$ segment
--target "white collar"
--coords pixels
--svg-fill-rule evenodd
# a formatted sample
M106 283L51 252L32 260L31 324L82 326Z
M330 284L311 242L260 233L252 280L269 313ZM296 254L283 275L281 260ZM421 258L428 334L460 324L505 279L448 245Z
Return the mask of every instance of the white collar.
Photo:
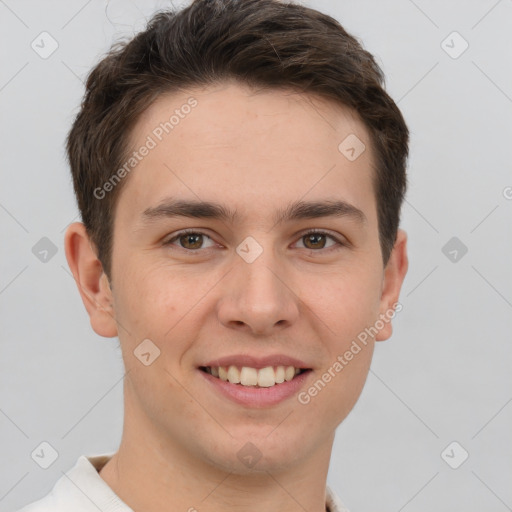
M103 512L134 512L127 504L122 501L99 475L101 469L116 452L87 456L81 455L74 466L61 477L47 496L19 511L20 512L39 512L39 508L33 505L41 505L41 510L50 510L57 512L73 510L75 512L95 512L99 509ZM327 485L326 492L326 507L329 512L349 512L333 491Z

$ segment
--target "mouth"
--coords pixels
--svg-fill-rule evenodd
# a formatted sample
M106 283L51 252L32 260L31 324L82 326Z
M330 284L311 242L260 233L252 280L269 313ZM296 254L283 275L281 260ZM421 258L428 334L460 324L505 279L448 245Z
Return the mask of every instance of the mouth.
M283 354L252 355L248 354L233 354L202 362L196 368L206 385L205 392L212 393L218 397L223 397L239 405L251 408L269 408L290 400L308 383L314 371L305 361Z
M270 388L279 387L295 379L306 372L310 372L311 368L300 368L292 366L267 366L263 368L255 368L246 366L240 367L232 365L228 366L200 366L199 370L215 378L228 383L242 387L253 388Z

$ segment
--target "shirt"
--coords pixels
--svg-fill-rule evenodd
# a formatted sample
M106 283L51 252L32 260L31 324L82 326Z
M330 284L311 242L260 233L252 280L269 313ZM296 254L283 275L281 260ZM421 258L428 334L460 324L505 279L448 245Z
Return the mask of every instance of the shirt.
M121 500L101 477L98 473L115 453L109 453L87 457L81 454L74 466L58 480L50 492L44 497L25 506L16 512L99 512L133 512L133 510ZM326 492L326 512L349 512L327 485Z

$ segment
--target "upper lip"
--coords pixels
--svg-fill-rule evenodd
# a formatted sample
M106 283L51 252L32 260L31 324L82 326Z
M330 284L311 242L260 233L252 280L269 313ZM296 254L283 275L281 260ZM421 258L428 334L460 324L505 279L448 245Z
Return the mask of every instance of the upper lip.
M292 366L301 369L309 369L310 366L298 359L281 354L263 356L239 355L231 355L211 360L200 366L207 367L224 367L235 366L239 368L246 367L258 369L267 367L286 366Z

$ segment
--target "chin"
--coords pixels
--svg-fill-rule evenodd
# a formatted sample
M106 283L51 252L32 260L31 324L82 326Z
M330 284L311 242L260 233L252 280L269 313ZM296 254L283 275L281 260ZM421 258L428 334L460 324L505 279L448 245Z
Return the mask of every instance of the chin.
M305 442L309 437L304 434L292 433L284 428L278 436L277 430L271 431L276 427L255 429L253 425L247 429L240 428L237 433L230 431L233 437L226 436L222 443L215 443L215 452L210 451L213 443L204 448L210 450L207 457L212 464L225 471L241 475L260 473L264 474L278 472L296 466L299 461L307 456L307 453L314 449Z

